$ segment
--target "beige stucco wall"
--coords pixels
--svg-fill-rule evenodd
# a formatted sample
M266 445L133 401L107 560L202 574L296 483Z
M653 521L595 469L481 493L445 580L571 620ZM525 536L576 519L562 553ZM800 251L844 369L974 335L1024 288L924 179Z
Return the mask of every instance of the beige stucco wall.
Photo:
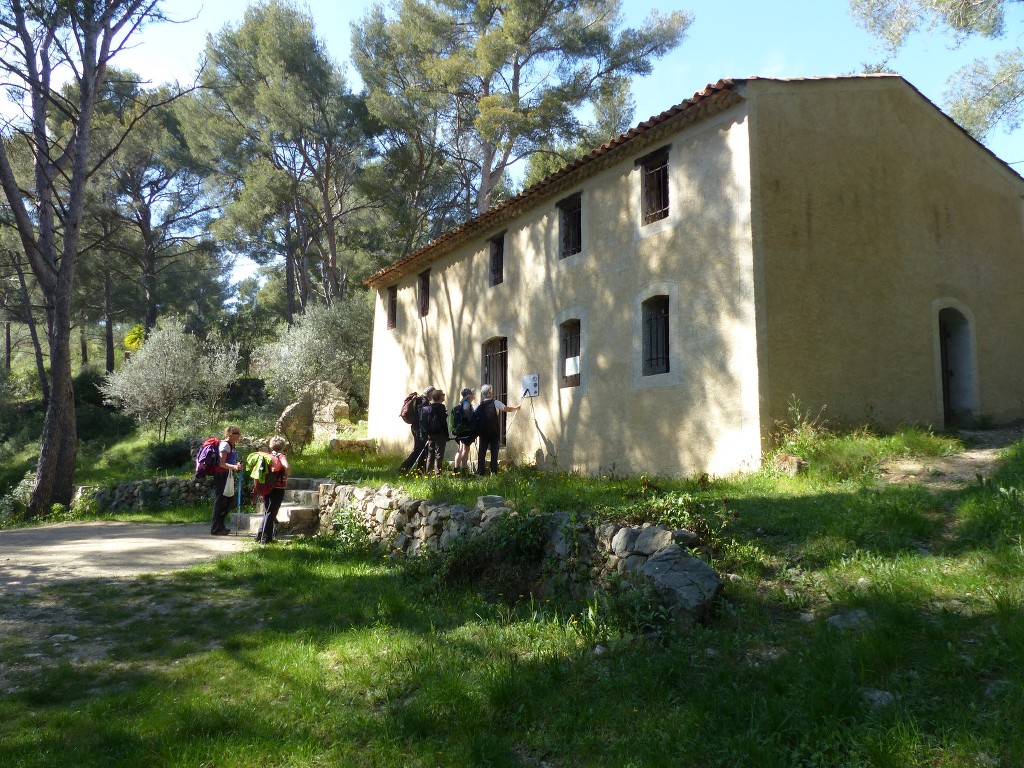
M510 400L517 402L516 384L521 374L540 373L542 393L510 423L507 454L516 461L588 472L724 473L757 465L761 451L750 212L748 117L742 104L674 134L631 146L631 155L560 196L583 192L583 253L565 260L558 259L558 212L553 198L507 225L504 284L488 286L488 240L503 226L433 263L430 316L417 318L415 274L400 280L397 329L386 329L385 288L378 295L374 338L369 419L370 433L390 452L410 449L409 429L396 416L404 393L431 384L445 389L455 401L462 386L480 386L482 344L496 336L508 336ZM640 376L640 303L658 293L670 295L671 372L658 376ZM641 228L639 174L633 160L670 142L670 218ZM582 320L582 386L569 389L558 388L559 324L572 317Z
M885 427L911 421L943 427L937 312L944 306L956 306L970 321L976 349L973 374L977 376L977 413L1001 421L1024 416L1024 357L1021 343L1024 314L1024 244L1020 179L964 134L900 78L873 78L791 82L751 81L745 89L751 116L754 242L757 260L763 423L785 417L788 400L795 395L807 411L822 408L835 421L861 423L870 419Z

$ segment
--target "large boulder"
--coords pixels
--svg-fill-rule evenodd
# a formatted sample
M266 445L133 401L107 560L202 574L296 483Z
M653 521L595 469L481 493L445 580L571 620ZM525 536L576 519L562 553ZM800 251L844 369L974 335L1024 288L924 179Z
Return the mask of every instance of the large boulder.
M342 422L348 419L350 412L349 406L338 387L329 382L318 381L311 383L307 390L311 394L313 401L313 431L312 440L317 441L330 441L338 438Z
M313 396L307 391L302 394L298 400L287 406L278 420L275 427L277 433L283 435L288 441L293 449L300 450L311 442L313 437L314 409Z
M674 616L687 615L694 618L701 618L709 612L715 599L724 585L717 572L705 562L688 554L676 544L670 544L649 559L637 570L649 579Z

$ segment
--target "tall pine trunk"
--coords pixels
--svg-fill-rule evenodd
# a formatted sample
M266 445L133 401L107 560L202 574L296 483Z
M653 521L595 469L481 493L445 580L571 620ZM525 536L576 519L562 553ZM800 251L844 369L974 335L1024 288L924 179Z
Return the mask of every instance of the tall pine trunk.
M54 296L50 342L51 395L48 402L44 423L35 483L29 507L35 516L47 516L54 503L70 504L73 492L73 478L77 449L77 432L71 370L71 286L74 270L62 269Z
M112 373L115 368L115 355L113 325L113 316L110 273L108 271L104 276L104 327L105 349L105 372Z

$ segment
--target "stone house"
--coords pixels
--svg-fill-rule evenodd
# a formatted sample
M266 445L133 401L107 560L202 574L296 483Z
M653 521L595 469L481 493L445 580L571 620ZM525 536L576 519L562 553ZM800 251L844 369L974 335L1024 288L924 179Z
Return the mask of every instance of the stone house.
M793 401L838 423L926 424L941 428L983 417L1002 422L1024 416L1024 201L1024 180L897 75L788 79L721 80L369 278L377 293L370 395L369 432L386 451L403 452L411 446L407 426L396 416L405 393L433 383L457 402L459 389L491 382L505 402L519 403L527 374L538 374L540 388L507 430L507 453L516 461L588 472L725 473L757 467L775 426Z

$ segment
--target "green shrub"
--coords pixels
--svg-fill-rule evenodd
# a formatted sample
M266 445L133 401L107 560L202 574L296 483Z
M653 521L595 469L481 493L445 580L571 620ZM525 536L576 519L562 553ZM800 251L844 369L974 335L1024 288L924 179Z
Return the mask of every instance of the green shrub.
M136 423L132 418L114 409L104 406L99 406L89 403L80 404L76 403L76 426L78 438L83 441L101 440L108 443L115 442L131 434L136 429Z
M264 379L252 377L242 377L230 384L222 399L221 404L222 408L231 409L266 405L268 396Z
M147 445L145 451L145 465L155 470L177 470L188 466L191 461L191 444L189 440L182 438L161 443L154 442Z
M450 543L447 550L409 558L406 562L407 576L416 583L429 589L441 589L445 587L467 587L480 592L488 599L514 603L533 592L541 575L547 533L548 515L512 514L502 516L491 531L477 536L457 539Z
M102 391L98 388L104 382L104 374L92 367L84 367L72 380L72 387L76 406L89 405L100 407L104 405Z

